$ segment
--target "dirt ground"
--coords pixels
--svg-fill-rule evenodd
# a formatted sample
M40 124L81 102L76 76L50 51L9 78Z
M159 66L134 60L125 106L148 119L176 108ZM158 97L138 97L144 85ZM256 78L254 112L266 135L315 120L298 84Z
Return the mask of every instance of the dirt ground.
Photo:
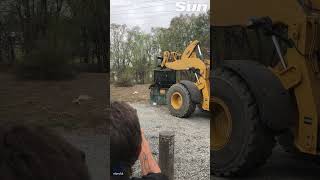
M84 73L80 74L75 80L55 81L40 81L18 80L14 74L6 72L0 72L0 115L1 123L21 122L38 124L62 130L75 131L81 129L88 129L98 132L102 132L106 130L105 126L106 122L107 88L106 74Z
M141 102L145 103L148 102L149 98L150 90L149 88L150 84L136 85L135 85L131 87L117 87L112 84L110 86L110 96L111 100L116 101L135 102Z

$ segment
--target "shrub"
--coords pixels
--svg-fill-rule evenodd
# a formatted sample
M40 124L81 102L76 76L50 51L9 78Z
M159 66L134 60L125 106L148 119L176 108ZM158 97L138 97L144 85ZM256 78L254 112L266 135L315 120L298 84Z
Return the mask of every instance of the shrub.
M122 73L118 73L118 77L115 83L116 86L123 87L128 87L133 86L132 77L132 73L128 70L126 70Z
M17 65L17 70L19 77L23 78L55 80L73 78L76 74L72 64L73 55L75 54L75 47L79 46L80 39L79 38L79 34L77 30L77 27L72 24L72 22L65 18L52 18L48 20L48 23L45 34L40 33L36 36L34 36L38 39L28 43L29 45L25 52L23 54L20 60Z
M17 73L20 78L33 79L40 79L55 80L66 79L75 77L76 73L71 63L72 56L71 54L71 50L64 45L63 42L58 40L57 43L61 43L53 47L48 40L37 41L37 46L28 53L22 57L21 61L18 61L17 68Z

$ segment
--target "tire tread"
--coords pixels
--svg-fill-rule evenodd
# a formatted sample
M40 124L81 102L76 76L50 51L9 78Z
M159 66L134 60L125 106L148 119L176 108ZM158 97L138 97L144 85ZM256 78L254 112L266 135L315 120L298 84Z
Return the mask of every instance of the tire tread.
M241 99L247 104L248 110L248 114L251 122L249 142L246 148L243 156L236 162L227 168L218 171L211 169L211 173L218 176L239 176L246 174L255 168L265 164L268 157L272 154L272 150L275 144L275 142L273 134L268 132L260 122L258 112L258 106L253 95L250 91L245 81L239 77L236 73L230 70L224 68L216 74L214 70L212 73L214 75L228 82L238 89L237 89L240 94Z

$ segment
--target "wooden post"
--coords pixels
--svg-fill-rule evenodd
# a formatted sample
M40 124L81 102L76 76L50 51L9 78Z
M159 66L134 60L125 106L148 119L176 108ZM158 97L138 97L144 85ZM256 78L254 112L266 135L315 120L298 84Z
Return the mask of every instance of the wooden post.
M159 135L159 165L162 173L168 177L169 179L170 180L174 180L174 132L168 131L161 131Z

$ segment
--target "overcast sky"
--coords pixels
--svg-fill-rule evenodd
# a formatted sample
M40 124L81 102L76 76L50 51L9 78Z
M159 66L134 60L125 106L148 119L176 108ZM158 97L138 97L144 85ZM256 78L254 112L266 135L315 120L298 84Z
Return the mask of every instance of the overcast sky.
M203 13L205 9L205 6L210 7L210 0L111 0L111 23L126 24L130 27L136 26L140 26L145 32L150 32L151 27L168 27L172 18L181 14L196 14ZM194 9L198 8L198 11L192 11Z

